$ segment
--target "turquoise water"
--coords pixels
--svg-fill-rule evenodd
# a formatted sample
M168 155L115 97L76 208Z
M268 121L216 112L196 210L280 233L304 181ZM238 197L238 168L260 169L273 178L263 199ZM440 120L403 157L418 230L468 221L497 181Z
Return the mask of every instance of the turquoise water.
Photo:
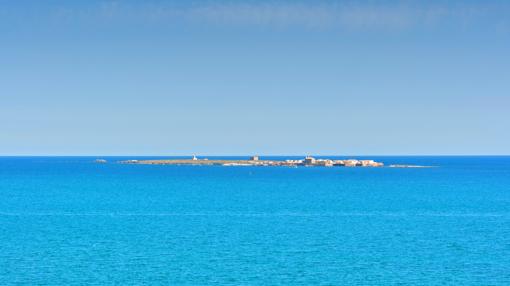
M510 285L510 157L374 157L388 164L397 163L432 165L438 168L408 169L378 168L327 168L156 166L109 164L95 164L91 157L2 157L0 163L0 285L212 285ZM111 162L125 158L106 158Z

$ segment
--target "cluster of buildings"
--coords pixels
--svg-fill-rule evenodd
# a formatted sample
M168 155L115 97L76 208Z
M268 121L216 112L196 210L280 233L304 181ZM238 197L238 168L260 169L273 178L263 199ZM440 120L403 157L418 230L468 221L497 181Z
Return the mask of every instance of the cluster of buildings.
M359 166L364 167L379 167L384 165L383 163L372 160L364 160L350 159L344 160L322 159L317 159L311 156L307 156L303 159L299 160L271 161L265 160L261 161L258 156L252 156L250 159L253 165L276 166L312 166L331 167L336 166L355 167Z

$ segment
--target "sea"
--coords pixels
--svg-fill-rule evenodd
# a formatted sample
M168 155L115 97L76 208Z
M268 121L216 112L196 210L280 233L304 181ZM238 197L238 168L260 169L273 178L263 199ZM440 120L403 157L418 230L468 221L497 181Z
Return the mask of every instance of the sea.
M429 168L300 167L210 166L177 166L118 164L120 160L150 158L146 157L0 157L0 285L510 285L510 156L371 156L375 160L390 164L434 166ZM297 157L262 157L262 159L292 159ZM95 163L98 158L108 160L106 164ZM339 158L364 158L357 156L343 156Z

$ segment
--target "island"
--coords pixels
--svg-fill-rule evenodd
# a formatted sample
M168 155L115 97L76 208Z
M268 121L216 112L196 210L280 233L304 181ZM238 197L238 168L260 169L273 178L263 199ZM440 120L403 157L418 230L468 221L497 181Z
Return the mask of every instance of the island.
M275 160L262 160L257 156L253 156L248 159L206 159L208 158L198 159L195 155L190 159L165 159L143 160L128 160L122 161L119 163L127 164L172 165L205 165L209 166L213 165L224 166L280 166L295 167L299 166L314 167L380 167L385 165L381 162L377 162L373 160L367 160L347 159L343 160L331 159L317 159L308 155L303 159Z

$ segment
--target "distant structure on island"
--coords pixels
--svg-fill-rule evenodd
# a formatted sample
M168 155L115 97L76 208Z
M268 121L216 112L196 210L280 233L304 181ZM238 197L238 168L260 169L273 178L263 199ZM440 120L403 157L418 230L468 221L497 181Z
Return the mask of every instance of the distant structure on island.
M259 156L253 156L249 158L251 159L249 160L254 161L259 161Z
M316 159L310 156L306 156L304 160L304 164L307 165L314 165L316 163Z

